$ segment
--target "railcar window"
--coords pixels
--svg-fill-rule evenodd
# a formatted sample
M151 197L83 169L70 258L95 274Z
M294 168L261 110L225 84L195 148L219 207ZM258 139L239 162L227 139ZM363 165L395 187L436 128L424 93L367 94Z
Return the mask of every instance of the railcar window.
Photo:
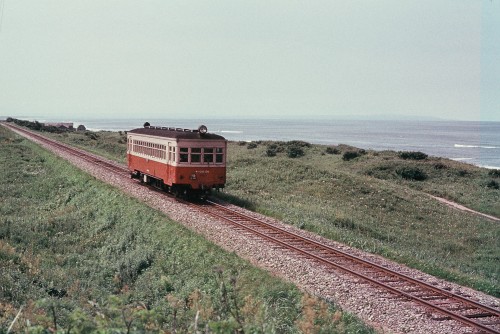
M169 150L169 159L171 162L175 162L176 160L176 147L171 147L170 145Z
M164 145L160 145L161 147L161 157L162 159L166 159L166 146Z
M179 162L188 162L189 155L188 154L188 148L179 148L180 153L179 156Z
M224 149L222 148L216 148L216 163L223 163L224 161Z
M130 150L140 154L161 159L168 159L173 162L177 161L176 156L176 147L173 147L158 143L154 143L145 141L135 140L130 139ZM182 152L188 154L188 148L184 148ZM189 156L186 156L184 162L188 162Z
M191 148L191 163L200 163L201 161L201 148Z
M206 163L213 163L214 160L213 155L214 149L212 148L204 148L203 151L203 162Z

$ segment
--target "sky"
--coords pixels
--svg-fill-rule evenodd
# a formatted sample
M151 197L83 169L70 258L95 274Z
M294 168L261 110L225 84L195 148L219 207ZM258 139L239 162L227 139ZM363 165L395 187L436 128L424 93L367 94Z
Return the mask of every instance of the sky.
M62 118L176 118L180 117L221 118L313 118L317 117L358 118L388 117L403 118L438 118L455 120L500 121L500 0L379 0L375 1L217 0L144 0L0 0L0 115Z

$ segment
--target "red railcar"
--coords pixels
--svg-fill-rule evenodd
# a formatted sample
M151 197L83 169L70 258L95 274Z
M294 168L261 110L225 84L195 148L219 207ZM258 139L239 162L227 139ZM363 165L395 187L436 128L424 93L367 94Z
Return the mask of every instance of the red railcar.
M226 160L227 142L224 137L214 134L208 133L206 126L201 126L196 130L167 127L144 126L146 127L132 130L127 132L127 150L128 166L132 176L139 179L143 182L149 183L176 194L191 195L205 195L212 189L219 189L224 187L226 180Z

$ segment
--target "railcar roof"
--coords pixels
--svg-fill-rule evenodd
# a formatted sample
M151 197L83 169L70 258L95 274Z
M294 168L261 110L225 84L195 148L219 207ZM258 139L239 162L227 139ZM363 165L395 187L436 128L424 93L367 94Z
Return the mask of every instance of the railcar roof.
M128 131L128 133L145 135L161 137L169 138L182 139L191 139L214 140L226 140L222 136L210 133L201 134L196 130L191 130L179 128L175 128L159 127L150 126L150 127L139 128Z

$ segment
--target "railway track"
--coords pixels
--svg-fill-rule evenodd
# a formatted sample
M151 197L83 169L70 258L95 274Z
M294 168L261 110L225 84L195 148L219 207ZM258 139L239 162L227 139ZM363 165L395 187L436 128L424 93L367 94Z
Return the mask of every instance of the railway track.
M207 201L202 203L183 202L195 210L200 211L213 217L226 222L242 233L265 240L281 248L286 249L295 253L333 271L340 270L379 288L382 294L390 294L396 298L410 300L419 305L424 306L436 321L443 320L454 320L470 328L473 333L500 333L500 310L439 288L423 281L419 280L340 250L236 211L212 201ZM85 151L68 146L27 130L8 125L15 131L61 149L84 160L97 165L119 175L129 177L129 170L124 166L116 163L112 163Z
M97 155L88 152L81 149L76 148L69 145L63 144L55 140L50 139L35 132L16 126L11 125L7 123L2 123L7 127L17 133L28 137L36 139L38 141L57 148L77 157L111 171L118 174L125 175L129 178L130 174L127 168L121 164L108 161Z
M496 309L442 289L369 261L276 226L235 211L220 204L208 200L205 204L197 205L197 208L214 217L224 220L243 232L256 235L281 247L295 252L322 265L335 270L340 270L379 287L385 292L389 292L395 296L411 300L441 315L440 317L435 317L435 320L444 320L453 319L482 333L500 333L500 311Z

